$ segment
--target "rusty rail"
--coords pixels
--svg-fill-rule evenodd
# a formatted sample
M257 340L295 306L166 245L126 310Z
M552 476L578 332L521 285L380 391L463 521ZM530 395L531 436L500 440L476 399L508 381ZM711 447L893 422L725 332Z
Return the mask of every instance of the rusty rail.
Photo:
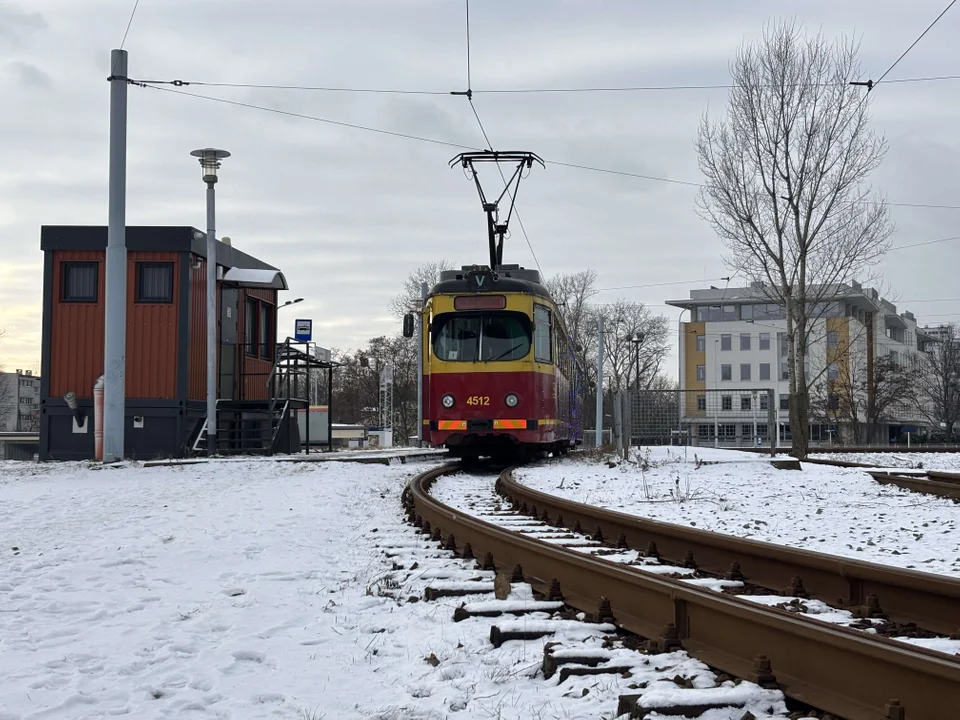
M954 473L931 471L921 475L915 474L908 475L895 470L887 470L883 471L871 470L867 473L879 483L894 485L904 489L960 501L960 476Z
M936 575L891 567L664 523L576 502L535 490L517 483L510 472L505 472L497 482L498 491L519 506L542 518L544 511L555 524L560 517L564 526L572 528L579 524L584 532L599 533L606 541L645 551L654 542L658 554L682 565L690 552L698 569L721 576L736 577L765 588L794 595L806 592L810 597L868 614L874 614L878 606L889 619L902 623L913 622L922 628L943 634L960 631L960 580Z
M611 612L617 625L650 639L665 649L678 642L685 650L710 665L742 678L757 680L768 671L757 659L765 655L780 687L789 696L852 720L902 720L904 710L909 720L940 720L953 716L960 705L960 663L943 654L810 619L802 619L782 610L756 605L738 598L695 588L681 582L532 539L474 518L434 499L429 492L431 484L442 475L457 472L456 465L426 471L412 480L405 497L409 516L426 530L440 535L448 547L461 549L469 542L474 554L491 552L500 571L521 564L526 580L543 592L558 578L565 603L595 617Z

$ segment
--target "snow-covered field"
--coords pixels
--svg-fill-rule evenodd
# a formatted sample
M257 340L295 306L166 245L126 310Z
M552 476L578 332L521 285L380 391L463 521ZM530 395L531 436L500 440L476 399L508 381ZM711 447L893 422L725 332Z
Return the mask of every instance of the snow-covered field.
M491 646L488 630L503 619L481 618L453 623L453 609L462 602L488 601L486 594L414 603L426 586L492 578L455 559L400 522L399 494L406 480L425 465L293 464L251 460L173 467L0 464L0 720L83 720L126 715L135 718L245 718L431 720L445 718L596 718L613 714L620 677L543 678L540 669L544 642L559 640L567 647L600 647L601 626L568 623L551 639ZM679 674L701 691L743 700L745 686L713 688L713 673L682 652L649 658L633 655L633 684L647 683L650 707L683 693L670 679ZM783 716L779 692L753 693L750 709L758 719ZM743 711L708 711L703 720L739 718ZM514 585L514 603L530 602L528 586ZM545 612L510 622L553 622Z
M950 471L960 471L960 453L913 453L907 452L885 453L853 452L855 453L811 453L810 457L820 459L849 461L884 468L911 468Z
M581 502L677 524L836 555L952 576L960 576L960 503L878 484L863 471L804 463L802 472L774 469L763 455L714 449L661 447L642 450L645 463L627 463L611 469L605 463L589 458L526 468L516 473L519 481L533 488ZM695 458L706 461L698 467Z

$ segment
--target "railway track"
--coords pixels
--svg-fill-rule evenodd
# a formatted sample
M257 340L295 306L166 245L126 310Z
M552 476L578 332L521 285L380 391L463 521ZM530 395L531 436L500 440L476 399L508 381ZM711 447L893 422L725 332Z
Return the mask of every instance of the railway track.
M960 473L955 473L931 470L927 471L896 470L891 468L890 470L867 470L868 474L877 482L883 484L891 484L908 490L952 499L960 502Z
M565 603L599 620L614 620L618 626L649 639L653 648L681 647L697 658L727 673L753 681L776 682L787 696L851 720L940 720L955 716L960 703L960 661L949 656L873 635L804 618L777 608L767 607L580 552L515 532L466 514L435 499L429 489L439 476L459 471L455 464L428 471L413 479L405 496L409 518L443 540L448 548L462 553L467 543L477 558L490 553L498 570L510 572L519 564L524 578L546 597L561 595ZM653 538L658 554L689 560L690 541L697 541L693 551L697 567L722 566L730 577L747 575L752 582L768 587L833 593L837 588L862 600L865 614L875 613L877 604L869 591L883 592L885 611L926 627L956 628L960 582L880 567L645 521L549 496L518 485L506 470L498 482L498 490L530 515L569 527L597 528L593 536L622 545L649 547L650 539L641 530L660 533ZM793 581L798 565L806 569L801 583ZM924 622L909 608L909 602L916 602ZM779 550L788 566L777 569ZM740 550L739 560L727 561L734 550Z

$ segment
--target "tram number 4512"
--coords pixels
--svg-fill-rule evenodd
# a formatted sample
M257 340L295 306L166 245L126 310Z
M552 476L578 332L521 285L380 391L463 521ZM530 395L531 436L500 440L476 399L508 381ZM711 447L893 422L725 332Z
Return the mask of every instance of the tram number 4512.
M490 396L471 396L467 398L466 403L467 405L476 406L489 406L490 402Z

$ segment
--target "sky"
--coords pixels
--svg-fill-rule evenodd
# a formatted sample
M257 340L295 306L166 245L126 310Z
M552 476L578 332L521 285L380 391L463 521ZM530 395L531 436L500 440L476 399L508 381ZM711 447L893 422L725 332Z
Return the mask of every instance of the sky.
M190 150L211 145L229 150L217 189L217 235L231 237L233 245L283 270L291 288L280 299L304 298L303 304L280 311L279 335L292 334L295 316L314 319L314 338L321 346L348 349L400 328L386 307L411 269L442 258L458 266L486 262L485 221L474 186L447 162L463 149L176 94L191 93L480 149L485 142L466 98L445 94L467 88L464 2L456 0L272 0L140 0L124 44L134 79L431 91L444 94L397 94L190 86L129 87L127 224L205 225L204 184ZM636 300L666 314L675 330L679 311L662 304L727 275L721 243L695 211L695 187L551 165L551 160L693 182L700 180L693 143L701 116L724 112L727 90L531 93L492 93L483 90L724 84L730 61L741 44L758 38L766 21L786 17L829 36L859 36L864 77L878 78L944 8L946 0L763 3L759 0L652 2L647 1L475 0L471 9L471 85L478 114L495 148L531 150L549 161L523 181L517 204L530 244L514 221L504 260L542 269L545 276L594 268L601 288L672 283L668 286L604 290L595 301ZM42 224L107 224L109 58L124 36L135 0L0 0L0 329L0 366L39 369L42 283ZM957 173L960 162L960 79L934 82L884 83L873 90L873 125L890 143L886 159L870 179L875 188L893 203L959 205ZM930 324L960 320L960 294L956 284L960 239L890 252L876 268L903 308ZM960 71L960 9L953 8L899 64L887 79L951 75ZM959 235L960 209L894 207L894 247Z

